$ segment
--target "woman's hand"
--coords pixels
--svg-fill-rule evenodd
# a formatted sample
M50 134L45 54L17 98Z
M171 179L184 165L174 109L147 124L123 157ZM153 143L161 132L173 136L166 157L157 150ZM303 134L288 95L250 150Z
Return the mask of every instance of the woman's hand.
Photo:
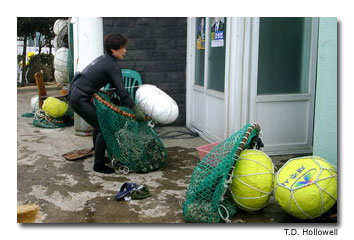
M145 119L145 115L143 111L142 111L138 105L134 105L134 107L132 109L134 112L136 116L136 120L140 122L144 121Z

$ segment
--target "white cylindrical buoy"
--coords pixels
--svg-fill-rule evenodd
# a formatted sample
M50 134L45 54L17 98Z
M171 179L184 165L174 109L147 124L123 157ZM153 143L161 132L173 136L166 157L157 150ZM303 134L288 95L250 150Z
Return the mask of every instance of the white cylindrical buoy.
M53 45L55 49L58 49L58 43L57 42L58 38L59 37L55 36L53 41Z
M54 72L55 81L61 86L65 85L65 84L69 83L69 73L67 72L63 72L56 70Z
M53 27L53 31L55 35L58 35L63 28L68 26L68 22L67 21L62 19L57 19L59 20L56 20Z
M56 52L54 58L54 69L61 72L68 72L69 70L68 62L70 55L70 50L67 48L62 47L64 48L59 48Z
M34 112L38 110L39 108L39 99L38 95L36 95L32 97L30 102L31 102L32 111Z
M175 121L179 115L179 111L177 103L168 95L160 89L153 85L145 84L140 86L136 93L136 99L137 103L143 111L146 114L152 118L156 122L163 124L169 124Z

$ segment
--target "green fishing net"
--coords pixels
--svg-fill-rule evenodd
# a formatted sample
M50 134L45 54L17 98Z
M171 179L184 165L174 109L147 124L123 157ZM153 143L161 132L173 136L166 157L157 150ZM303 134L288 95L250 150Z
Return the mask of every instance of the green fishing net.
M118 106L113 103L114 97L106 92L100 91L95 95L94 100L96 110L102 134L106 142L108 155L113 159L113 165L127 169L129 171L144 173L156 170L164 167L167 161L167 153L163 144L154 129L149 125L147 121L139 122L132 118L133 114L132 110L130 108L122 106Z
M230 192L228 190L228 186L232 179L232 171L237 158L242 150L248 148L252 148L257 142L260 129L258 124L248 124L228 138L216 146L207 154L203 158L193 171L187 193L186 200L183 207L184 218L186 222L207 223L211 223L228 222L233 217L237 210L236 206L232 201Z
M62 117L58 118L51 117L46 115L45 113L41 108L34 113L33 120L33 125L37 127L46 128L59 128L68 127L74 125L73 111Z

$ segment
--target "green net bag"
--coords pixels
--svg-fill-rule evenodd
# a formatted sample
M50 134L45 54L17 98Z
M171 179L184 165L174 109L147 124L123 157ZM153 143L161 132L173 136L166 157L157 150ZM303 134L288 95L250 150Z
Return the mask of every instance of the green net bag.
M167 161L167 153L163 144L153 128L149 126L148 121L140 122L136 121L133 113L130 108L121 106L117 107L114 103L116 100L113 95L103 91L101 91L94 95L94 102L102 134L106 142L108 155L111 157L113 165L125 169L125 172L131 171L141 173L145 173L159 169L165 166Z
M73 112L65 116L58 118L51 117L46 115L44 111L41 108L34 113L33 120L33 125L37 127L44 128L59 128L68 127L74 125L74 121Z
M231 217L235 214L237 210L236 206L232 201L228 186L232 179L232 173L235 162L242 150L253 146L257 142L260 129L259 124L248 124L228 138L216 146L207 154L203 158L193 171L187 193L186 200L183 207L184 218L186 222L207 223L229 222Z

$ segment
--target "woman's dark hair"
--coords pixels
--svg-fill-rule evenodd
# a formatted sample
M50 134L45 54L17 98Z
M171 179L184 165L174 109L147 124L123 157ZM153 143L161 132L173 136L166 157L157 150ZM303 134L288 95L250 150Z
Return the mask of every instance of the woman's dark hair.
M104 37L104 48L105 50L108 54L112 54L111 49L117 50L121 48L122 47L126 46L127 42L128 42L127 38L121 35L122 34L112 33L114 34L109 34Z

